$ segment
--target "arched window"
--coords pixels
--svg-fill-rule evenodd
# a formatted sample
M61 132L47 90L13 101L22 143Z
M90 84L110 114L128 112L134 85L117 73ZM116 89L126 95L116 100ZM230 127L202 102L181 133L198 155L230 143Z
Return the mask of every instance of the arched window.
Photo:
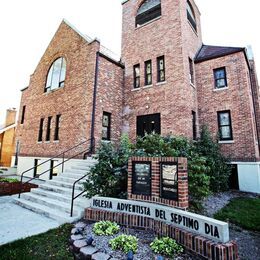
M194 10L190 2L188 1L190 0L187 0L187 18L191 24L195 31L197 31L196 19Z
M142 25L160 16L161 16L161 0L145 0L139 8L137 13L136 20L136 25L137 27Z
M53 62L53 63L49 70L47 78L47 80L45 88L45 92L49 92L50 91L64 86L64 84L66 73L66 62L65 58L61 57L57 59Z

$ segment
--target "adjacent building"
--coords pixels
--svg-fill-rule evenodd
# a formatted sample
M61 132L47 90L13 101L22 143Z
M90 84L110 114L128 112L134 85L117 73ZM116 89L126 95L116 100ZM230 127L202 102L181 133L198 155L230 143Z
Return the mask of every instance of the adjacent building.
M117 58L101 45L99 40L89 38L81 33L65 20L61 24L34 72L27 88L23 89L17 133L17 142L19 142L19 164L31 167L41 160L52 157L85 141L83 146L93 153L98 143L102 140L117 142L122 133L127 133L132 140L147 133L154 132L164 135L181 135L195 140L199 135L199 131L202 125L207 125L214 136L219 135L222 152L229 158L234 166L232 185L244 191L260 192L259 142L260 128L259 88L255 70L255 64L245 48L203 45L201 33L200 12L193 0L129 0L123 2L122 48L121 59Z
M17 113L16 109L8 109L6 112L6 116L4 125L0 126L0 166L6 167L10 167L12 163L12 157L14 153L15 149L15 139L16 119L16 113ZM15 159L12 164L16 164Z

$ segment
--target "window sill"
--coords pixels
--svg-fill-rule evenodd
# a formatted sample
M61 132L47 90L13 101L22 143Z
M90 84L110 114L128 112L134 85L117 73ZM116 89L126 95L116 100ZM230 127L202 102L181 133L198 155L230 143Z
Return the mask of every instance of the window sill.
M149 84L151 85L146 85L143 87L142 88L144 89L153 87L153 84Z
M42 141L37 141L37 144L42 144L44 142Z
M196 89L195 85L191 82L190 81L190 86L194 88L195 89Z
M47 144L51 142L49 141L45 141L46 142L43 142Z
M227 87L223 87L219 88L214 88L213 91L216 92L224 90L227 90L229 88Z
M162 16L158 16L160 17L157 17L141 25L135 27L135 30L137 30L151 23L160 19L161 19Z
M217 143L222 144L233 144L234 142L234 140L228 140L226 141L220 141Z
M49 94L57 91L64 88L66 86L61 86L63 87L59 87L55 89L45 92L43 93L46 95L48 95Z
M141 90L141 87L137 88L131 89L132 92L139 91Z
M59 143L59 140L54 140L53 143Z
M163 81L161 82L157 82L156 85L157 86L165 85L167 82L168 81Z

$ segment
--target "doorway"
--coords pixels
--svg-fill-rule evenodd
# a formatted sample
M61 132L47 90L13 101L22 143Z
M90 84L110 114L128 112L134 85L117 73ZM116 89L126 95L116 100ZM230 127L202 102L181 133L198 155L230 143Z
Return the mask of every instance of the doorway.
M145 134L157 133L155 134L161 134L161 124L160 115L158 112L157 114L153 114L140 116L137 116L137 135L144 138Z

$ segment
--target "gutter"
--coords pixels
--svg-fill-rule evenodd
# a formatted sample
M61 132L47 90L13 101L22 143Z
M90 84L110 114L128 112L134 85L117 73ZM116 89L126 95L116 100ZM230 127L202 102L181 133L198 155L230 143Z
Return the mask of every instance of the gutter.
M99 58L100 54L98 50L96 53L96 57L95 74L94 86L93 95L93 101L92 114L91 127L91 131L90 142L91 140L90 147L90 153L92 154L94 152L95 146L95 138L94 134L95 126L95 118L96 106L97 90L98 82L99 64Z

